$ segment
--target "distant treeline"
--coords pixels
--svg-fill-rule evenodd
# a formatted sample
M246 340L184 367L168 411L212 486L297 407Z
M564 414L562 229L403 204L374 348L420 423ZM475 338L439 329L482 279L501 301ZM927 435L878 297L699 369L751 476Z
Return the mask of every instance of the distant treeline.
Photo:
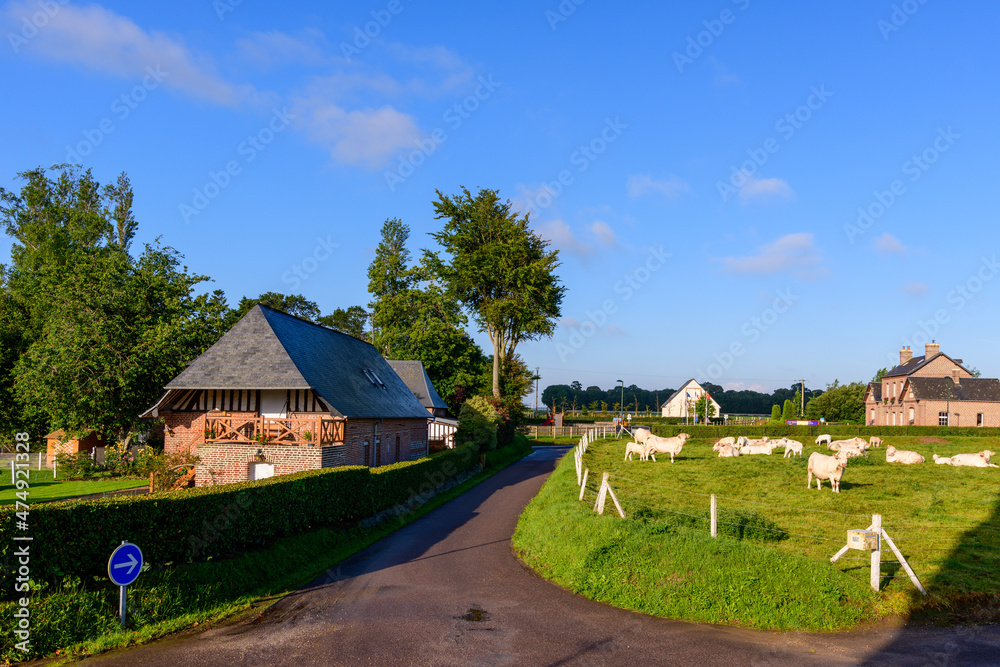
M581 383L575 381L568 385L550 385L542 392L542 400L545 405L558 411L621 411L622 391L620 386L604 389L597 386L582 387ZM787 388L780 388L769 394L748 390L724 390L721 386L706 382L701 384L720 406L722 414L753 414L770 415L773 405L783 406L785 400L791 400L795 406L801 405L800 384L795 384ZM633 384L624 388L625 409L633 411L657 411L677 389L668 388L653 390L643 389ZM820 389L814 390L806 387L806 402L824 392Z

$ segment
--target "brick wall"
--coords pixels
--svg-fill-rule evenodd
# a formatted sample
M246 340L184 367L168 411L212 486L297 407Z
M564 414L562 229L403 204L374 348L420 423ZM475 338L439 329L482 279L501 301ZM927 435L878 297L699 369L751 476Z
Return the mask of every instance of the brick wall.
M347 458L351 465L365 465L374 466L377 460L380 465L394 464L398 460L406 461L425 455L427 450L427 419L384 419L380 424L378 419L349 419L346 424L345 435L345 444L347 448ZM377 455L373 439L376 424L380 450ZM399 457L395 456L397 436L399 440ZM365 443L368 443L368 459L365 461Z
M283 475L322 467L322 448L317 446L271 445L225 443L205 443L200 446L199 451L200 460L196 470L195 482L196 486L244 482L249 480L250 464L254 462L259 449L264 457L264 462L274 465L274 475Z
M204 413L184 412L161 412L160 414L164 419L164 452L168 454L177 454L187 452L194 454L198 454L198 444L204 440Z

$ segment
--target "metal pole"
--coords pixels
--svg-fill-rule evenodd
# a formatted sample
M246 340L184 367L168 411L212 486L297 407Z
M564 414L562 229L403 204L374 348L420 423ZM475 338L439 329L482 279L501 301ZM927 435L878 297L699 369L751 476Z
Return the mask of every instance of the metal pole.
M119 610L120 622L121 626L125 627L126 623L126 586L120 586Z

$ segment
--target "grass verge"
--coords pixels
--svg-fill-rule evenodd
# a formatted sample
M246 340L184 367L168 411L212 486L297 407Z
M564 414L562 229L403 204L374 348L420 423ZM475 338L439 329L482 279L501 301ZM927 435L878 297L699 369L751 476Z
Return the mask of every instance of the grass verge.
M29 481L31 492L31 503L48 502L124 489L148 486L148 481L132 479L94 480L78 480L72 481L52 479L52 472L48 470L34 471L29 472ZM13 505L17 499L15 486L8 484L0 484L0 505Z
M60 585L38 588L31 599L31 650L27 655L7 646L0 660L14 661L51 655L74 659L147 642L190 627L215 623L242 612L268 604L312 581L343 560L461 494L532 451L526 439L520 436L511 446L487 453L486 468L462 483L434 497L406 514L372 527L322 528L281 540L268 548L242 554L233 558L175 567L170 566L145 572L129 589L129 612L132 628L121 629L117 620L118 589L104 580L85 582L78 577L65 577ZM0 604L0 633L13 638L12 618L14 603Z
M886 438L887 443L921 452L929 462L918 466L886 464L883 449L848 464L839 494L806 489L806 458L817 447L809 446L802 457L758 456L720 459L710 450L711 440L690 439L675 462L623 462L624 441L599 441L590 445L583 464L591 470L585 502L579 502L573 458L567 455L522 516L513 542L526 562L544 576L580 594L618 606L672 618L773 629L840 630L891 615L957 622L995 621L1000 604L996 572L1000 564L1000 524L996 488L1000 470L957 468L930 464L931 453L947 455L996 447L995 439L954 437L932 444L913 438ZM851 551L834 565L828 558L846 543L846 529L867 527L873 513L882 513L887 530L931 595L920 597L886 546L883 551L881 592L877 594L868 585L868 552ZM595 515L592 509L601 473L607 471L629 519L620 519L609 498L605 517ZM713 540L708 533L708 493L718 496L720 537Z

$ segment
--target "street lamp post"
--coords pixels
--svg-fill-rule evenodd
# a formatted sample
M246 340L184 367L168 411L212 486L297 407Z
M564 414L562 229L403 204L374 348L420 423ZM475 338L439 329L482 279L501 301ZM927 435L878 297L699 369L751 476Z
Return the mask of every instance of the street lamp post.
M621 384L621 400L620 405L622 413L623 416L624 414L624 386L623 381L620 379L616 381Z

